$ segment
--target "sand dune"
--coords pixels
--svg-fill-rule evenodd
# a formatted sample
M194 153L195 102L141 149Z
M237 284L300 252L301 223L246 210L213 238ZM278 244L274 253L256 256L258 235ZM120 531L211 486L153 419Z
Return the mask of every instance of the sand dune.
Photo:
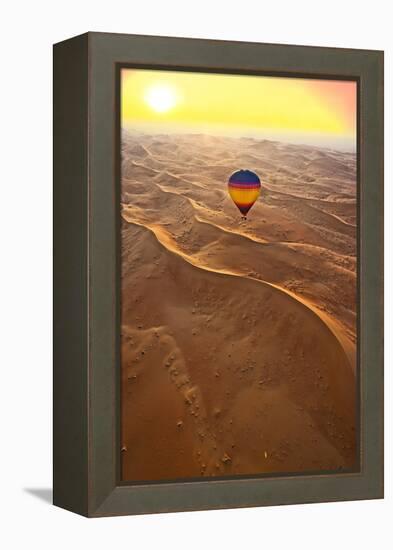
M124 132L122 152L122 479L140 480L353 468L356 462L356 386L355 377L356 307L356 163L354 155L247 138L237 139L197 135L169 136L133 136ZM227 175L241 166L257 170L262 180L262 195L244 223L226 191Z

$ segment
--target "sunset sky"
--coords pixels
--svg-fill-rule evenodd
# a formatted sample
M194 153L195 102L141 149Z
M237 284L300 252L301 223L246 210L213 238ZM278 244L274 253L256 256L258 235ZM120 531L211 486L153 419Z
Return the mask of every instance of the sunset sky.
M247 136L354 151L356 147L356 83L349 81L336 81L275 77L231 75L132 69L122 69L121 84L121 127L151 133L205 133L218 135Z

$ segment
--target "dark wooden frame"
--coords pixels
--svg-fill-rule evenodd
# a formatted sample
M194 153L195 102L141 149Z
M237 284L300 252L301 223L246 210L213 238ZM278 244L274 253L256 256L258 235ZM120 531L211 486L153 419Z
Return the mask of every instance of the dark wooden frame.
M54 45L54 415L54 504L90 517L130 514L378 498L383 498L383 51L356 50L97 33L88 33ZM360 466L360 472L351 473L244 478L124 485L119 482L119 370L118 226L119 221L118 178L118 122L116 118L116 73L119 65L252 74L267 74L357 79L360 93L359 124L359 282Z

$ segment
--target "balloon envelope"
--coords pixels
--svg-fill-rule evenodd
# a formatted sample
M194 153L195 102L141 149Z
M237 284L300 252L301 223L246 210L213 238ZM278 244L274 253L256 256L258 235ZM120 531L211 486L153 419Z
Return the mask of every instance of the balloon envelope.
M240 170L233 173L230 177L228 183L228 191L233 201L243 215L245 217L257 199L260 193L261 185L259 177L253 172L249 170Z

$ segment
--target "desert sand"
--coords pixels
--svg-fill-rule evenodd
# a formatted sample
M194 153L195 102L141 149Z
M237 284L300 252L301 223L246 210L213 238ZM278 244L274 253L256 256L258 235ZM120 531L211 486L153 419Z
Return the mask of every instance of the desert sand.
M135 135L123 130L121 198L122 205L121 256L122 479L132 481L340 470L357 468L356 413L356 162L355 154L264 140L196 135ZM261 177L261 195L245 222L226 191L229 174L241 168L253 170Z

